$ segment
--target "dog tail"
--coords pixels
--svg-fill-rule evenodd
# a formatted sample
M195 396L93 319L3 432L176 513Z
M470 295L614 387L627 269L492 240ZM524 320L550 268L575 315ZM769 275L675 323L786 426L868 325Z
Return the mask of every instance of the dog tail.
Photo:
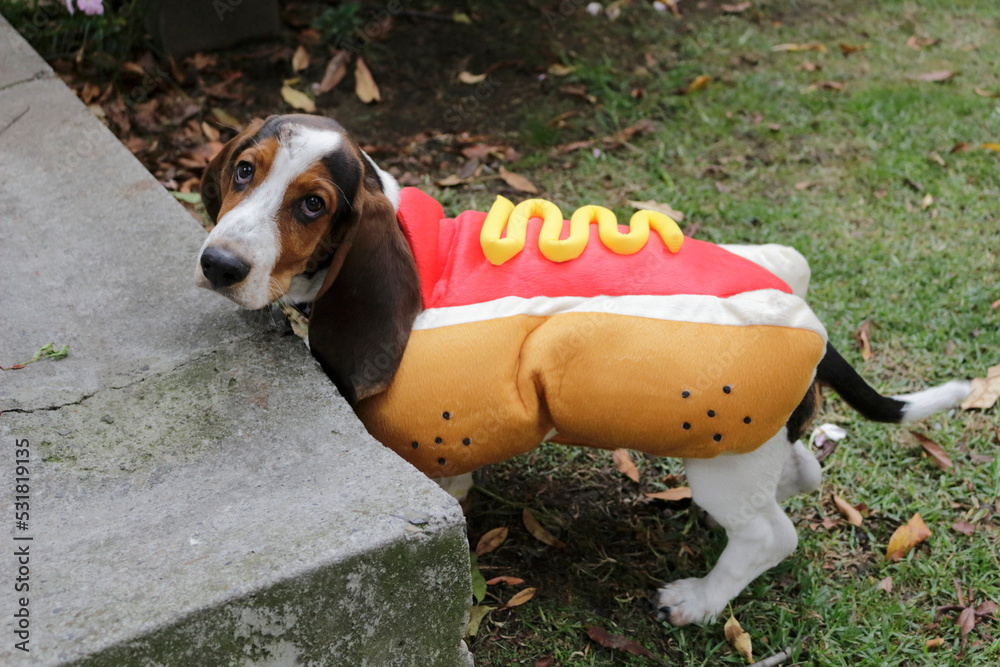
M853 408L866 418L873 421L896 423L915 421L952 406L968 396L972 387L968 381L951 381L942 385L911 394L892 396L883 396L870 386L837 351L831 344L827 343L826 352L817 369L816 380L828 384Z

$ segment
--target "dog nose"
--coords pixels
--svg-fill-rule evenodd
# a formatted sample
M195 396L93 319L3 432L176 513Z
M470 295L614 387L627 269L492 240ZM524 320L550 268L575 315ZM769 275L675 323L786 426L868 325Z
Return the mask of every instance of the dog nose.
M235 254L222 249L209 247L201 253L200 264L204 275L215 289L224 288L238 283L244 280L250 271L250 265Z

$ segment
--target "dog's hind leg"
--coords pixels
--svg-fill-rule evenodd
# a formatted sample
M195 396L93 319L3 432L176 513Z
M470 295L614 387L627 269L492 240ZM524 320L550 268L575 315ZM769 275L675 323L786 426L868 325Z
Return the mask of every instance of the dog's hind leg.
M819 488L822 480L822 469L818 460L799 439L792 447L791 453L783 468L776 491L776 498L779 503L790 497L815 491Z
M785 428L754 452L740 455L723 455L710 459L685 459L685 466L694 501L708 512L726 530L728 543L714 568L705 577L679 580L660 588L657 604L661 617L676 625L711 621L754 579L792 553L797 545L797 537L793 524L776 502L776 490L792 448Z

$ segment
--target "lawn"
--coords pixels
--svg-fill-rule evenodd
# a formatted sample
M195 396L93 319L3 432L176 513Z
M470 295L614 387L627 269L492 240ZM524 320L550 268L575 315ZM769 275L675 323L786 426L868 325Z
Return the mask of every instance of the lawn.
M722 242L779 242L795 246L809 259L813 272L809 302L829 329L832 341L877 389L897 394L960 377L981 376L1000 360L998 257L1000 250L1000 153L980 146L1000 142L1000 25L993 2L811 2L761 2L739 13L721 14L716 4L681 3L682 19L639 4L625 5L619 21L573 14L568 20L595 35L590 46L562 54L562 64L575 68L560 83L584 88L591 106L555 130L551 120L581 104L556 91L522 127L523 160L509 167L528 177L566 211L588 202L605 203L627 217L629 200L664 202L685 214L684 225L699 238ZM997 624L984 620L971 632L963 655L956 611L936 615L938 606L958 604L956 586L967 599L1000 601L1000 430L996 411L949 411L907 427L869 424L829 393L816 423L838 423L849 435L825 463L823 488L787 504L801 538L796 554L752 584L732 605L732 612L752 638L756 660L791 646L791 665L995 665L1000 657ZM595 625L638 642L669 665L746 664L724 639L723 620L701 627L673 628L654 619L649 597L661 581L706 573L725 543L689 506L645 500L643 493L684 484L682 468L675 461L640 460L638 485L617 472L609 453L548 446L482 473L469 515L471 543L491 528L509 527L507 542L478 560L485 577L510 576L525 579L523 586L491 585L485 604L496 606L527 585L539 589L529 603L490 613L471 642L479 665L648 665L656 662L589 641L585 628ZM898 564L884 559L890 534L918 512L933 534ZM653 120L657 130L634 137L624 150L559 150L569 141L612 134L643 120ZM557 550L532 538L520 519L525 506L567 546ZM955 465L940 471L910 432L925 434L944 449ZM832 493L865 507L862 527L850 526L834 508ZM493 192L441 192L453 207L488 206ZM854 334L868 320L872 355L864 362ZM964 519L976 527L970 536L951 527ZM800 51L774 49L782 44L823 45ZM703 74L712 80L699 90L687 90ZM891 593L877 588L891 576Z

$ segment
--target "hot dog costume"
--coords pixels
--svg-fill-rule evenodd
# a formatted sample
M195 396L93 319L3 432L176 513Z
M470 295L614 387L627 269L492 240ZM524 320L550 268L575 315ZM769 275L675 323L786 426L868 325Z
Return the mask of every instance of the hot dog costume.
M714 244L683 237L673 221L659 213L639 212L629 227L619 226L609 210L584 206L566 222L554 204L533 199L516 206L500 197L489 214L467 210L451 220L434 199L413 187L401 191L398 219L415 258L424 310L418 315L396 374L387 390L361 401L354 407L374 437L431 477L455 476L530 450L544 439L601 448L629 448L657 455L702 458L754 450L778 432L808 390L825 349L826 331L810 309L782 280L764 268Z

